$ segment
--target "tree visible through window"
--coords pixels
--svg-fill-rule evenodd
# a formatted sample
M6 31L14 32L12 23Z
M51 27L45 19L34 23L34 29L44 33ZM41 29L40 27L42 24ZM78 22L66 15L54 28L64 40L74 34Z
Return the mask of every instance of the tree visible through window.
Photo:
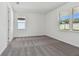
M60 30L70 30L71 25L70 27L70 21L72 17L71 14L72 16L72 9L67 9L65 10L63 12L63 10L59 12L59 22Z
M59 22L61 31L62 30L70 30L79 31L79 7L74 7L76 8L73 8L69 10L69 9L65 11L60 12L59 17Z
M60 19L60 29L65 30L69 30L70 29L69 22L70 18L67 16L62 16Z
M79 31L79 7L75 7L74 9L73 7L73 16L72 14L73 18L73 22L72 20L73 24L73 30L78 31Z

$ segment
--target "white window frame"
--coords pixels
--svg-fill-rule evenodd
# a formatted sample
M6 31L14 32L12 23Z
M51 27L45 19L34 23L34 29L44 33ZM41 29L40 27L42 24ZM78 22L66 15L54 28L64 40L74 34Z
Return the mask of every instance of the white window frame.
M17 17L17 29L20 30L25 30L26 29L26 19L24 17L25 20L19 20ZM21 18L21 17L20 16L20 18ZM21 23L21 24L20 25L20 23ZM23 24L22 25L22 23L23 23Z

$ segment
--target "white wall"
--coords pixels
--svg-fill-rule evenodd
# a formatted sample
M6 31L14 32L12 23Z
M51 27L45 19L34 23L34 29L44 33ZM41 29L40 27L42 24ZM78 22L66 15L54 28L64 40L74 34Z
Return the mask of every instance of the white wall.
M15 18L14 25L15 23L14 28L14 37L17 37L30 36L45 35L45 34L51 37L53 37L57 39L68 43L79 47L79 33L78 32L70 31L60 31L59 28L59 20L58 15L59 17L59 11L63 11L67 9L70 9L74 7L79 6L79 3L68 3L50 12L46 15L46 19L45 16L45 15L37 13L15 13ZM26 30L17 30L16 25L17 25L16 21L16 17L19 16L25 16L27 21Z
M15 23L14 28L14 37L18 37L31 36L35 36L44 35L45 33L45 27L44 29L45 25L45 15L40 13L15 13L15 18L14 25ZM16 18L20 16L22 16L26 17L26 29L24 30L17 30L17 25L16 21L17 19Z
M30 36L44 35L45 35L45 34L51 37L53 37L57 39L68 43L79 47L79 32L69 31L60 31L59 29L59 25L58 12L61 10L63 10L77 6L79 6L79 3L68 3L66 4L61 7L50 12L45 16L44 14L38 13L15 13L14 26L14 37ZM7 46L8 36L8 9L6 4L4 3L0 3L0 21L1 19L0 24L0 55L6 47ZM27 24L26 27L26 30L17 30L16 25L17 25L16 21L16 17L18 16L25 16L26 18L27 23L26 21Z
M8 12L7 5L6 4L1 2L0 5L0 55L6 47L7 46L8 38Z
M59 20L58 15L59 17L59 11L63 10L65 13L64 9L65 10L69 8L72 8L78 6L79 6L79 3L68 3L64 5L63 6L56 9L48 13L46 16L47 26L46 24L47 28L46 27L47 31L46 29L47 33L46 34L51 37L53 37L57 39L65 42L79 47L79 32L69 31L60 31L59 28Z
M14 20L14 11L11 5L8 3L8 13L9 11L8 15L9 23L8 22L9 32L8 34L9 38L9 42L12 41L13 37L13 26L14 22L13 24Z

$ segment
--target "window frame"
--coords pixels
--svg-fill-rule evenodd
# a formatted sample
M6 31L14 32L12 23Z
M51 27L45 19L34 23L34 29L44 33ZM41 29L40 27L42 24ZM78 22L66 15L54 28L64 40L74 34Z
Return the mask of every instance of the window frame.
M18 17L16 22L17 24L17 30L25 30L26 29L26 18L24 17ZM25 23L24 25L24 29L20 28L22 29L18 28L19 27L18 24L20 23ZM19 21L24 21L22 22L17 22ZM21 19L20 20L20 18L21 18ZM23 18L23 19L22 20L22 18Z

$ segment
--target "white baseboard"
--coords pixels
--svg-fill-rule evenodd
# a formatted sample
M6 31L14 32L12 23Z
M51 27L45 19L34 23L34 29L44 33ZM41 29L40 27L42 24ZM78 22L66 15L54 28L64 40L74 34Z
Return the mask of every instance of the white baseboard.
M51 38L55 38L55 39L66 43L79 48L79 45L66 41L62 39L63 40L59 39L59 37L52 36L47 34L46 36L50 37Z
M1 55L7 47L7 44L2 50L1 48L0 55Z

